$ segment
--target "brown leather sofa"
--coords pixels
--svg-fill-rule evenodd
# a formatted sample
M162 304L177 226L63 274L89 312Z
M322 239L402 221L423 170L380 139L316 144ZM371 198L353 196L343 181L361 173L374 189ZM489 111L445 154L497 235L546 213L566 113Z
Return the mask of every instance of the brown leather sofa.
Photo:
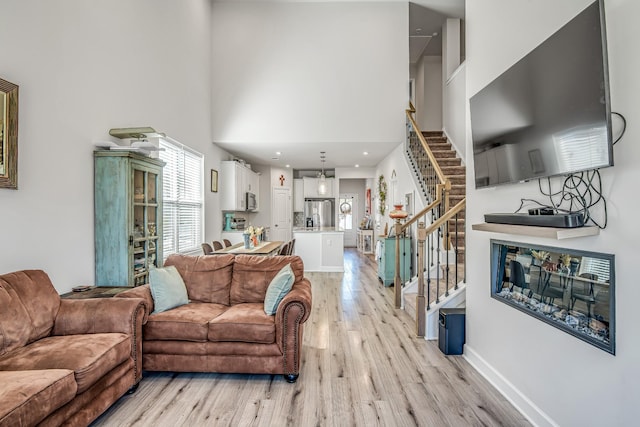
M240 373L283 374L288 382L295 382L299 374L303 331L303 325L310 313L312 300L310 282L303 277L304 269L302 260L297 256L281 256L231 255L226 254L197 256L171 255L165 262L165 266L174 265L185 282L190 303L159 313L153 313L154 307L149 284L119 293L117 297L143 298L147 305L148 319L143 327L143 370L153 371ZM292 289L279 304L275 315L269 316L264 311L265 294L271 280L286 264L290 264L295 276Z
M46 273L40 270L24 270L0 276L0 426L64 425L87 426L124 394L135 387L141 378L141 333L144 314L144 302L138 299L85 299L81 300L61 299Z

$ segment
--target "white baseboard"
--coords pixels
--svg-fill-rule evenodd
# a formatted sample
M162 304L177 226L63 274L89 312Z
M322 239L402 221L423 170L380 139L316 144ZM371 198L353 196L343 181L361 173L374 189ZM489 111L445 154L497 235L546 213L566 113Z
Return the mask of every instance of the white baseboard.
M545 427L555 427L559 426L549 416L538 407L518 389L488 363L474 350L469 345L465 345L463 357L486 379L534 426Z

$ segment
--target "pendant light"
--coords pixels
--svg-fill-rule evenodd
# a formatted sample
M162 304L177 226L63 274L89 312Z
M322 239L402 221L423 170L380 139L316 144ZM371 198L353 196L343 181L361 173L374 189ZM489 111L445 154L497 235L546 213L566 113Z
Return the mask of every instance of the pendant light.
M324 151L322 151L320 156L322 165L322 171L319 178L318 183L318 187L317 191L319 195L326 195L328 189L327 184L326 177L324 173L324 165L326 157Z

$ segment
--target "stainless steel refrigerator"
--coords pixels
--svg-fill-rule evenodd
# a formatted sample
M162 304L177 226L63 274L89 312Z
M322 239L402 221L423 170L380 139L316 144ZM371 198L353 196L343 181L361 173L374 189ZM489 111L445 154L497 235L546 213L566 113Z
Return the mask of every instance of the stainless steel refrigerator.
M307 227L335 227L335 220L334 199L328 199L318 200L310 199L305 200L304 212L306 224Z

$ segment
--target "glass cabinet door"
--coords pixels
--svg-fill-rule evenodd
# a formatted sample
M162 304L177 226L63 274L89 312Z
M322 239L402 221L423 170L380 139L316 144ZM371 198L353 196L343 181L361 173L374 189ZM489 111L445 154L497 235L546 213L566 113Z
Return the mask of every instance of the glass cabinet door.
M131 281L136 286L148 283L148 275L150 267L158 267L158 236L157 229L158 207L158 174L142 169L133 168L133 228L130 241L132 246Z

